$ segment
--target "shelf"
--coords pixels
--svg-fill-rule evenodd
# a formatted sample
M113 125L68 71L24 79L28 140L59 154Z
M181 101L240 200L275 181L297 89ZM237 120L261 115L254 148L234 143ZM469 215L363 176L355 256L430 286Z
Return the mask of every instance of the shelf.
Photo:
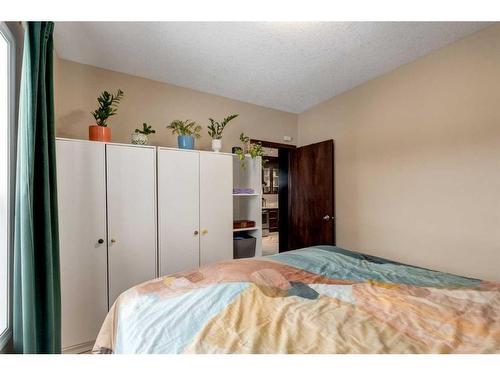
M258 227L246 227L248 228L243 228L233 229L233 232L238 232L249 231L261 229Z
M261 194L257 193L244 193L242 194L233 194L233 197L242 196L258 196Z

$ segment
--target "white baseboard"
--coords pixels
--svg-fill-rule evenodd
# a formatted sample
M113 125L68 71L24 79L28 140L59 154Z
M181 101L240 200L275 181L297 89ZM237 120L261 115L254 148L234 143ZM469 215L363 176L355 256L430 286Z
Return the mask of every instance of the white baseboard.
M95 341L91 341L86 343L78 344L73 346L67 347L62 350L63 354L81 354L86 352L90 352L92 350Z

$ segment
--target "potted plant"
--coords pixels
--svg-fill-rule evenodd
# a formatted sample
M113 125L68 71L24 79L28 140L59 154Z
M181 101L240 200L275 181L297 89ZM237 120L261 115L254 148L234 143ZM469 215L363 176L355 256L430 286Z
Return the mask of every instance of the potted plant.
M238 116L238 114L232 114L222 120L224 121L220 122L215 121L211 118L209 118L210 124L208 127L208 133L212 139L212 151L219 152L222 148L222 134L225 128L229 122Z
M156 132L152 128L152 126L148 126L147 123L143 123L143 128L141 129L135 129L135 131L132 135L131 140L132 144L147 145L149 141L149 134L155 134Z
M260 143L251 143L250 138L242 133L241 132L240 139L242 146L236 148L235 153L238 157L240 161L241 168L244 169L246 168L245 159L246 156L250 156L252 159L256 159L258 157L262 157L264 154L262 146ZM261 166L264 163L261 158Z
M197 125L196 122L189 120L174 120L166 127L172 130L172 134L177 134L178 143L178 147L182 149L194 149L194 139L200 137L201 126Z
M123 97L124 93L122 90L118 89L117 93L114 95L104 90L97 99L99 106L92 114L97 124L89 126L89 140L109 142L111 141L111 130L108 126L107 122L108 118L116 114L117 112L117 107Z

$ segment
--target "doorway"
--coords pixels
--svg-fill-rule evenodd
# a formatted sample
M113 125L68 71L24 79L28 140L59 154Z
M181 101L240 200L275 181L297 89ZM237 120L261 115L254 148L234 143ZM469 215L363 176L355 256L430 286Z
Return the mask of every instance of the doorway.
M262 228L263 232L262 245L262 251L263 255L270 255L289 250L289 234L288 230L289 212L289 204L288 189L289 177L288 173L289 169L289 152L297 147L291 145L252 139L251 143L260 143L263 147L264 154L263 158L262 179Z
M265 150L263 160L270 160L263 166L263 222L263 255L267 255L317 245L336 245L335 220L334 167L334 141L330 140L299 147L290 145L251 139L251 143L260 143Z

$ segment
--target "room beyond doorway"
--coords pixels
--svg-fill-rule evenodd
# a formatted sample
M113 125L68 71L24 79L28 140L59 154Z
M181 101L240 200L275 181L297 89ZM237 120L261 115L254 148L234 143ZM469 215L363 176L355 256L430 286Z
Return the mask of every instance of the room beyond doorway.
M263 255L270 255L289 250L288 229L289 218L288 183L289 153L296 146L252 139L251 143L260 143L263 147L264 154L263 158L262 179L262 230L263 234L262 243L262 249Z

